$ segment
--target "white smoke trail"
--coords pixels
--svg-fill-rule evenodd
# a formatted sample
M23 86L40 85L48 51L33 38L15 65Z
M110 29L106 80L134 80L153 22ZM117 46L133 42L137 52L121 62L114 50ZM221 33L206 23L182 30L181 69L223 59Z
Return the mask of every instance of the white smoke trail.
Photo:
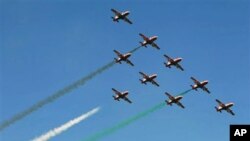
M64 124L59 127L55 128L40 136L32 140L33 141L46 141L52 138L53 137L58 135L67 130L71 127L77 124L91 116L99 111L100 108L98 107L96 108L95 108L88 112L83 114L80 116L72 120L71 120Z

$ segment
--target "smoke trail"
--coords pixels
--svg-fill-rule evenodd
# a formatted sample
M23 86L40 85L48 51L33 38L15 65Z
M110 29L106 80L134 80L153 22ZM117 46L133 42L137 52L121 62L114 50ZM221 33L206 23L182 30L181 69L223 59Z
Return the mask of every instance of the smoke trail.
M112 127L102 131L102 132L97 133L90 137L85 140L86 141L96 141L106 136L111 134L120 129L125 127L125 126L129 125L134 122L146 116L147 116L152 113L164 107L166 104L167 103L163 102L161 103L160 103L147 110L136 115L128 119L123 121ZM177 95L184 95L191 91L193 89L188 89L190 90L187 90Z
M113 66L116 63L113 61L109 63L100 68L86 76L60 90L48 97L43 100L40 101L29 108L25 110L24 111L17 114L11 118L7 120L0 124L0 131L19 120L20 120L33 112L37 110L45 105L50 103L54 101L62 96L63 96L75 89L82 85L84 85L87 81L92 79L92 78Z
M190 90L187 90L179 94L178 95L178 96L182 96L190 92L191 90L192 92L192 89L188 89Z
M48 97L40 101L33 105L29 108L15 115L9 119L5 121L0 124L0 131L1 131L12 124L21 119L27 116L33 112L37 110L45 105L50 103L54 101L62 96L63 96L75 89L79 87L80 86L84 85L86 82L90 80L97 75L100 74L106 70L112 67L115 63L115 61L112 61L93 72L69 85L60 90ZM138 50L141 47L139 46L129 52L134 52Z
M42 135L32 140L33 141L46 141L52 138L53 137L58 135L67 130L73 126L88 118L89 117L98 112L100 108L98 107L96 108L95 108L88 112L83 114L80 116L74 119L69 121L66 123L58 127L53 129Z
M149 114L154 112L164 107L165 106L165 102L163 102L161 103L156 105L149 109L134 116L128 119L121 122L114 126L103 131L96 134L85 140L86 141L96 141L108 135L113 133L118 130L136 121L142 118L143 117L148 116Z
M130 51L128 52L132 53L136 51L142 47L140 46L137 47Z

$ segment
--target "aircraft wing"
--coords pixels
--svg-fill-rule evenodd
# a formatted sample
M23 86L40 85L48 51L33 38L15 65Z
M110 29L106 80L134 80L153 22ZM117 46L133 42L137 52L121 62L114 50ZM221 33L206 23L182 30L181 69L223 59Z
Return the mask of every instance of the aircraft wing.
M126 16L123 20L130 24L132 24L132 23Z
M115 50L113 50L118 56L122 56L122 55L119 51Z
M116 93L114 94L120 95L121 93L115 89L113 87L112 90Z
M177 64L176 63L176 67L183 71L184 71L184 70L181 65Z
M195 82L193 83L199 84L200 82L193 77L190 78Z
M172 58L168 56L165 54L164 53L164 58L165 56L168 60L172 60Z
M145 73L141 72L139 72L144 78L148 77Z
M174 99L174 97L168 93L166 91L165 93L170 99Z
M121 16L120 15L122 14L120 12L114 9L111 9L112 12L116 14L115 15Z
M231 115L235 115L235 114L229 107L227 110L228 114L229 112Z
M128 103L132 103L133 102L126 97L124 97L124 100L128 102Z
M159 87L159 84L155 81L154 80L150 81L153 82L151 83Z
M148 37L147 37L141 33L138 34L146 41L148 40Z
M208 93L210 94L211 93L208 89L207 87L203 86L203 88L202 89Z
M179 102L175 103L179 106L184 109L185 108L183 104Z
M134 66L134 65L131 61L127 59L126 62L132 66Z
M157 44L153 42L151 45L157 49L159 50L160 49L158 45Z
M220 100L216 99L216 102L219 104L225 104L220 101Z

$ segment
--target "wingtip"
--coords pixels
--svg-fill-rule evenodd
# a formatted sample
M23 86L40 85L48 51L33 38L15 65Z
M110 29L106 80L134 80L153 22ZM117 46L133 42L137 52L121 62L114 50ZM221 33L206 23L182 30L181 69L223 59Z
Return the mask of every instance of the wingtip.
M167 92L165 92L165 95L169 96L170 94Z

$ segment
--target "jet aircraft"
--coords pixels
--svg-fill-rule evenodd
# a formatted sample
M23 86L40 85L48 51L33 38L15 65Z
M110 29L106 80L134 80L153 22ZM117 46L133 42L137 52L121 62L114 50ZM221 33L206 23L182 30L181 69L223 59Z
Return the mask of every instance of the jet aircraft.
M235 104L233 103L229 103L225 104L220 101L221 100L216 99L216 102L220 105L217 107L215 107L216 111L221 113L222 111L223 110L224 110L231 114L231 115L235 115L235 113L229 108L231 107Z
M166 67L171 68L172 65L181 70L184 71L184 70L180 64L178 63L182 61L182 58L176 58L174 59L166 55L163 56L166 57L168 61L167 64L165 61L164 63Z
M181 108L185 108L181 102L180 104L180 100L184 97L182 96L177 96L175 97L170 94L166 92L165 93L169 98L170 99L165 101L168 105L172 106L172 103L174 103L181 107Z
M157 74L148 75L142 72L138 72L143 76L143 79L138 79L140 80L142 84L147 84L147 82L151 82L154 86L155 85L159 87L159 84L154 80L157 76Z
M141 44L141 46L147 47L148 44L152 46L153 47L154 47L159 50L160 49L158 45L155 43L154 44L155 39L156 41L158 37L156 36L148 37L141 33L138 34L143 38L144 41L139 43Z
M194 81L195 84L190 86L193 87L191 88L197 91L198 88L201 88L202 90L208 92L206 93L210 93L210 92L207 87L204 86L208 84L208 80L203 81L201 82L196 79L193 77L190 78Z
M111 9L111 11L116 15L114 17L110 17L112 18L114 22L119 22L120 19L125 21L126 22L130 24L132 24L132 22L126 17L131 13L129 12L130 11L120 12L114 9Z
M113 88L112 89L116 95L112 97L114 98L114 100L120 101L120 99L122 99L128 102L128 103L132 103L132 101L130 101L127 97L127 95L130 93L128 91L120 92Z
M121 61L124 61L132 66L134 66L134 64L128 59L131 55L131 53L121 54L119 51L115 50L113 51L117 54L118 58L114 58L116 62L116 63L120 63L121 65Z

